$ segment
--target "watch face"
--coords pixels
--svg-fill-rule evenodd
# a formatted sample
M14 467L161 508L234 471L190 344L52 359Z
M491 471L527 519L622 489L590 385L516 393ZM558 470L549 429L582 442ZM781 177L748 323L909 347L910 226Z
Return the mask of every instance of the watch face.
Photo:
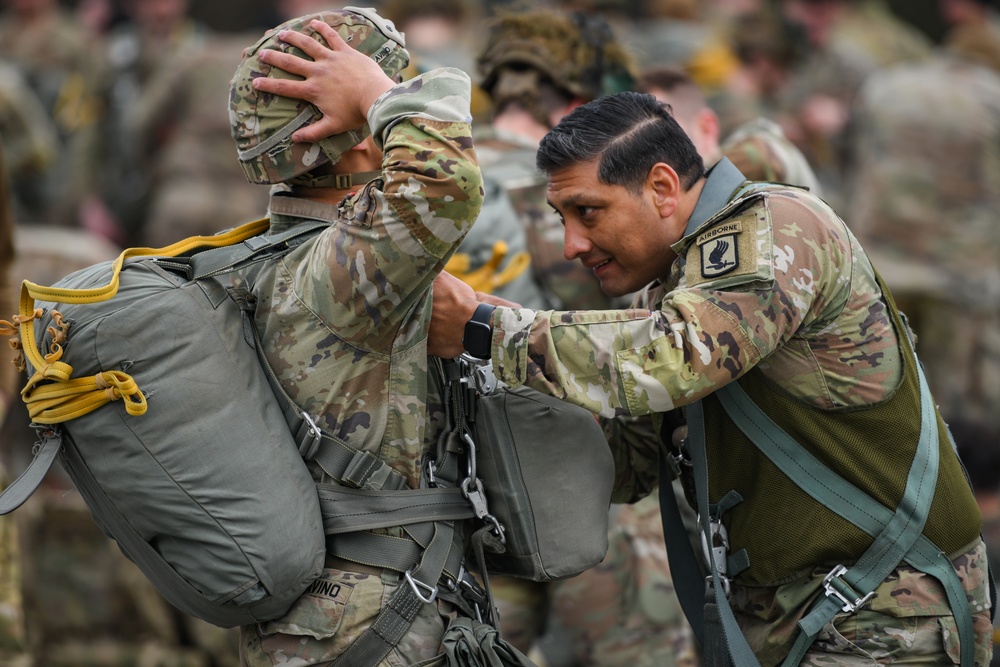
M492 330L488 324L474 321L470 321L466 324L463 341L463 345L466 351L474 357L481 359L486 359L490 357Z
M489 318L496 307L481 302L472 317L465 325L463 341L463 346L468 354L479 359L489 359L491 355L492 329Z

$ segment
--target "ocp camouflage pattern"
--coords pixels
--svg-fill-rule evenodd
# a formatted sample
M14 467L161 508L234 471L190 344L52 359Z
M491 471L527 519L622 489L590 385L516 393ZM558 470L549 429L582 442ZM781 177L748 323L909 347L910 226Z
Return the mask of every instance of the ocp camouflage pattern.
M271 231L278 231L307 220L330 221L330 228L262 270L256 281L256 323L269 361L291 399L326 431L350 447L376 455L403 476L411 488L419 487L424 456L432 450L445 425L443 408L428 367L426 342L432 284L471 226L483 201L482 183L471 139L468 76L456 69L438 69L393 87L372 106L367 120L384 152L382 175L335 206L276 192L271 201ZM326 599L337 586L337 594L321 603L307 592L282 620L243 629L243 651L249 664L314 664L338 655L371 623L397 583L381 578L330 570ZM435 605L425 605L414 627L383 665L412 664L438 655L443 627ZM311 462L315 479L330 481L321 467Z
M494 370L508 385L523 383L581 405L607 419L609 437L624 429L634 435L625 442L609 439L616 458L616 497L641 497L655 480L657 450L647 435L660 432L663 413L698 400L756 366L785 393L827 410L876 403L890 396L901 380L902 367L897 339L871 266L854 236L827 205L806 191L766 185L764 191L736 200L673 246L678 258L672 266L664 266L664 276L637 296L634 310L596 312L537 312L525 309L498 308L494 313ZM776 613L777 619L758 635L756 622L750 625L750 646L765 652L763 641L787 648L802 610L793 600ZM702 250L724 240L738 249L737 262L717 277ZM788 591L762 587L757 594L770 605L786 605ZM909 595L926 595L927 579L914 581ZM984 590L966 579L966 585L981 598ZM942 611L939 621L950 620L950 611ZM644 446L621 451L637 441Z
M409 55L402 45L388 38L365 17L347 9L307 15L284 23L265 35L248 49L233 78L229 99L232 135L241 154L240 162L249 181L255 183L271 183L284 182L338 158L345 152L369 135L368 127L327 138L315 143L292 142L290 136L281 137L280 132L302 113L307 113L311 122L321 117L321 112L308 101L255 91L251 82L260 76L291 80L299 78L259 60L258 53L264 49L272 49L308 58L302 51L280 40L277 35L283 30L299 32L314 38L325 46L325 40L310 27L310 20L317 19L330 23L350 46L376 60L388 76L393 77L409 63ZM242 152L256 150L270 141L275 144L256 157L244 157Z

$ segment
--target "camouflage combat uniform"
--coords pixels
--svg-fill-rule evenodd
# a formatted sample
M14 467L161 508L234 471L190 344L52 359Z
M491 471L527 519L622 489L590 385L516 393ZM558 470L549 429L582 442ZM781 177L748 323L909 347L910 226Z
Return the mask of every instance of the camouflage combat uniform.
M744 178L727 160L712 169L691 218L697 229L672 246L679 255L668 276L651 284L636 298L636 308L622 311L556 313L498 307L493 313L493 367L499 378L512 385L525 384L580 405L610 420L620 415L649 415L658 433L666 412L706 397L736 379L753 379L777 387L782 395L822 413L848 412L889 399L905 382L901 346L866 255L844 224L826 204L804 191L780 188L752 196L726 209L727 203ZM956 639L950 608L937 581L900 565L876 590L874 599L857 615L841 615L826 627L805 658L805 665L846 664L851 653L867 660L914 655L937 661L957 660ZM731 604L749 643L763 665L778 664L790 648L800 618L833 565L821 554L814 568L804 568L783 581L748 585L749 574L735 577ZM985 579L985 552L978 536L979 514L964 479L946 489L961 499L966 545L950 554L966 592L975 623L977 665L988 665L990 650L989 596ZM645 438L632 443L614 441L618 493L640 497L658 482L658 443ZM764 542L772 549L817 542L808 525L795 525L793 512L784 524L770 527L765 534L782 537ZM703 246L724 237L731 243L734 262L718 277ZM746 507L765 502L770 491L757 488L758 476L747 474ZM949 449L942 450L942 465L958 466ZM743 526L723 517L732 538ZM709 457L710 474L719 474L718 459ZM725 444L708 438L709 453ZM751 568L771 565L766 556Z
M721 151L749 180L783 183L807 188L818 196L822 196L820 184L801 151L788 140L778 124L766 118L760 117L742 124L726 137L720 146Z
M375 103L367 116L372 135L385 152L382 175L335 207L282 193L273 194L270 207L272 231L310 220L330 221L330 228L266 269L257 284L257 323L268 358L292 399L324 428L356 450L369 452L387 463L414 489L421 485L421 466L443 428L444 416L429 373L426 343L431 284L472 224L482 202L481 180L471 144L468 76L456 69L438 69L395 87ZM333 561L320 577L332 585L323 592L305 593L281 619L242 628L244 663L255 666L318 664L335 659L369 627L397 586L406 585L397 574ZM450 604L442 601L422 607L409 631L381 665L397 667L438 658ZM315 476L322 482L325 473L313 462Z

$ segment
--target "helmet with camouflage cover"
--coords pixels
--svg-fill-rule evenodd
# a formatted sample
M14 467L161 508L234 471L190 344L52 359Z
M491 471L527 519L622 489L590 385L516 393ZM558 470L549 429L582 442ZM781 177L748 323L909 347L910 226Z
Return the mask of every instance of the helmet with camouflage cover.
M478 60L481 87L499 104L514 99L527 108L537 106L532 99L541 83L548 82L570 96L590 100L602 95L629 90L634 82L634 65L626 50L616 40L609 25L598 15L579 12L566 15L545 11L501 14L494 23L488 43Z
M325 182L322 176L346 152L370 135L368 126L329 137L315 143L295 143L290 138L296 130L320 118L322 114L314 105L303 100L259 92L251 86L252 80L259 77L299 78L259 61L258 54L264 49L275 49L308 58L302 51L278 40L280 30L292 30L314 37L325 45L325 40L310 27L310 20L318 19L331 25L349 45L377 61L388 76L395 77L410 62L403 36L391 23L369 8L346 7L339 10L326 11L293 19L270 31L246 51L232 81L230 89L230 112L231 132L237 144L239 160L249 182L261 184L288 183L317 186Z

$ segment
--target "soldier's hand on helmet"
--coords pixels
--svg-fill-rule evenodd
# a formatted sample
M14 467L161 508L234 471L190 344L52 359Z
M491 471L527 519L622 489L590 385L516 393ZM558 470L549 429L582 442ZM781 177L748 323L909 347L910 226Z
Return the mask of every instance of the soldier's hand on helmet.
M325 46L312 37L296 31L283 31L278 35L281 40L302 50L310 59L271 49L262 50L257 56L261 61L294 75L301 76L302 80L261 77L254 79L253 85L259 91L306 100L314 105L324 114L321 119L295 132L292 139L298 142L314 142L329 136L362 127L367 120L367 113L374 101L395 84L372 58L350 47L330 25L322 21L314 20L309 24L330 46Z

